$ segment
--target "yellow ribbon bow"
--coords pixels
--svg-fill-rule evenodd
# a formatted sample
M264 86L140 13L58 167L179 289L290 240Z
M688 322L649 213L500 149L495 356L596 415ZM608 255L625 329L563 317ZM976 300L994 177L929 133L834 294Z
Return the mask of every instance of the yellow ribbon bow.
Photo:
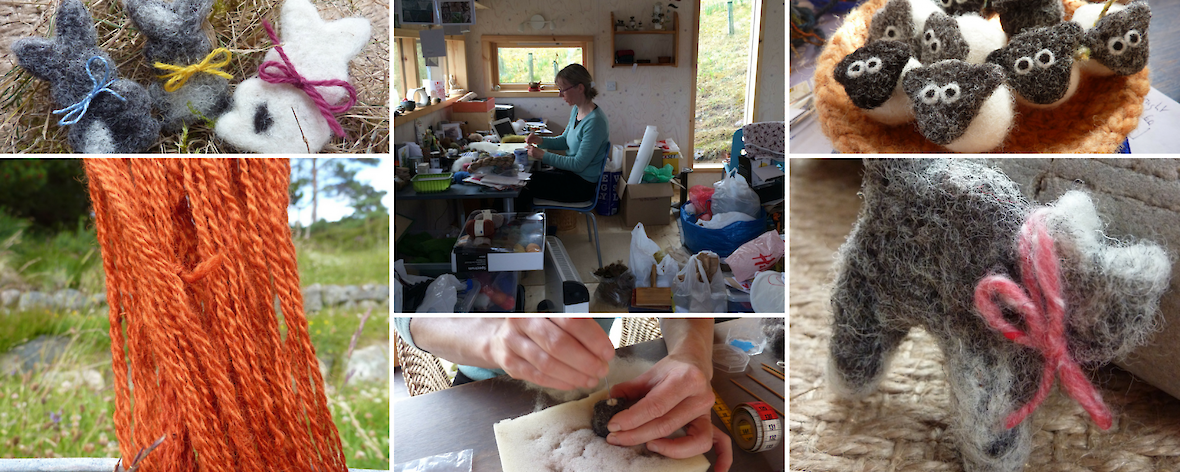
M231 53L225 48L217 48L209 53L199 64L184 66L179 66L158 62L153 65L159 69L174 71L157 77L161 79L168 79L163 87L168 92L174 92L184 85L191 76L200 72L207 73L230 79L234 76L218 69L229 64ZM210 62L219 54L225 54L224 60L216 62Z

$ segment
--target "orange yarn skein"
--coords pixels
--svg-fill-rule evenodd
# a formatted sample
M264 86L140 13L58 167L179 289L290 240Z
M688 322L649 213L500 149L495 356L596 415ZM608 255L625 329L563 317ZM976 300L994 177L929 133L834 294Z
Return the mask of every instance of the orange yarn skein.
M114 419L122 457L129 458L164 434L167 440L143 460L142 471L343 471L347 470L338 431L333 423L303 309L295 252L287 219L290 165L287 159L85 159L85 165L106 278L116 395Z

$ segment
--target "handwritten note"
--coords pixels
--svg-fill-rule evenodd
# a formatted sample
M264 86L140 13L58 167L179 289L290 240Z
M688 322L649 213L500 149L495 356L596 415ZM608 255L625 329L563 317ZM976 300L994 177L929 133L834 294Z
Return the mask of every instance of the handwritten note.
M1173 153L1177 149L1175 132L1180 129L1180 104L1153 87L1144 100L1144 109L1138 127L1128 135L1132 154L1155 153Z

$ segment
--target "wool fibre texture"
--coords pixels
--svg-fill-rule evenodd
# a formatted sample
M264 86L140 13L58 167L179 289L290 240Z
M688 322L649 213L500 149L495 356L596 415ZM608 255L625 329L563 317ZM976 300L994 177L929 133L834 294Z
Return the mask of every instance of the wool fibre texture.
M129 16L138 28L148 38L143 49L144 58L150 67L159 62L183 67L200 63L213 49L212 43L201 27L213 5L213 0L175 0L168 2L161 0L122 0ZM190 77L185 85L173 92L167 92L160 81L150 84L149 90L155 106L160 112L165 130L174 131L181 129L183 125L201 120L201 116L215 120L230 104L229 79L204 72L200 72ZM154 69L162 75L171 71ZM189 106L198 111L201 115L191 112Z
M976 118L986 119L995 117L979 117L979 111L997 88L1003 86L1003 75L1000 67L989 64L971 64L956 60L949 60L911 71L904 79L904 87L913 104L918 128L925 137L935 143L945 145L961 137Z
M172 472L197 470L251 472L272 470L345 472L347 466L308 332L291 232L286 222L290 169L287 159L86 159L84 163L107 287L115 397L114 422L122 457L129 458L164 434L169 438L146 458L144 470Z
M1113 153L1139 124L1145 98L1151 89L1151 78L1146 67L1135 75L1082 81L1072 98L1053 108L1020 107L1013 126L1001 146L993 150L1008 153L1025 152L1050 153ZM865 0L860 6L848 13L841 27L831 35L816 61L815 87L817 114L821 129L838 151L846 153L946 152L946 148L927 140L915 126L892 126L878 121L852 103L843 88L833 77L834 66L847 55L867 43L867 34L872 15L885 6L886 0ZM1087 3L1083 0L1063 0L1067 16ZM1085 126L1063 126L1068 123L1078 123L1078 117L1085 117Z
M881 40L909 42L916 32L910 0L890 0L885 6L876 12L872 17L872 21L868 31L868 43Z
M251 77L238 85L234 91L232 106L218 119L215 133L238 149L259 153L316 153L330 141L332 130L312 99L293 85L268 83L257 77ZM348 63L364 48L370 37L370 22L363 18L347 18L325 22L309 0L287 0L281 9L282 46L298 73L308 80L348 80ZM316 87L328 104L337 104L347 99L347 92L340 87ZM263 61L281 61L278 51L271 49Z
M80 0L62 0L56 13L54 39L34 38L23 38L14 42L12 48L21 67L34 76L49 83L52 98L64 109L83 100L95 88L92 80L103 81L105 71L99 61L94 61L88 70L88 62L93 57L102 57L109 66L110 77L115 82L109 87L126 100L121 100L108 92L99 92L91 101L86 114L68 130L68 144L77 153L134 153L143 151L154 143L159 136L160 124L152 118L150 97L145 89L133 81L118 78L115 61L97 46L97 35L91 16Z
M914 41L920 60L923 64L932 64L944 60L951 59L966 60L970 47L960 31L959 26L955 19L941 12L936 12L927 19L925 29Z
M1077 88L1078 80L1073 55L1083 38L1083 31L1077 23L1063 22L1051 27L1030 29L1011 38L1008 45L989 54L987 62L1003 66L1007 82L1021 97L1035 105L1054 105L1068 99Z
M1015 243L1020 226L1033 209L1010 179L992 168L958 159L866 159L862 191L864 202L857 223L838 253L836 281L832 296L833 326L828 376L834 392L854 398L871 394L881 380L892 354L911 327L920 326L931 334L944 354L952 407L950 428L968 471L1022 471L1031 446L1030 420L1005 430L1004 417L1031 398L1041 379L1043 357L1036 351L1014 343L988 327L973 307L974 288L983 275L1000 274L1021 281ZM1101 222L1088 195L1072 191L1061 198L1052 208L1046 222L1058 248L1067 308L1066 337L1073 359L1088 365L1106 362L1142 343L1153 329L1159 297L1168 285L1170 258L1156 244L1110 241L1101 234ZM1009 319L1023 330L1024 323L1013 316Z
M978 14L982 12L986 0L939 0L939 5L948 15L955 16L971 13Z
M1151 11L1147 2L1138 1L1121 10L1101 18L1093 28L1089 28L1085 36L1086 45L1091 49L1091 60L1103 65L1118 75L1130 75L1138 72L1146 67L1149 57L1149 41L1148 30L1151 18Z
M963 37L969 48L965 61L975 64L984 63L988 54L1006 45L1009 40L1001 29L997 28L989 21L977 14L965 14L954 17L959 27L959 32Z
M1003 30L1009 37L1014 36L1030 28L1054 26L1063 20L1065 11L1061 0L992 0L990 8L998 13Z
M893 41L875 41L855 51L844 58L837 66L834 71L836 81L841 84L854 104L861 108L870 109L879 107L892 97L910 58L914 56L912 49L903 42Z

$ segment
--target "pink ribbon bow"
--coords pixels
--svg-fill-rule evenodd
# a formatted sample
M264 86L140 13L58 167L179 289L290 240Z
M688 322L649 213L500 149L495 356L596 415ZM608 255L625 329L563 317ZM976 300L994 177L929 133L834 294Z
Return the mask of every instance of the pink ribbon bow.
M1011 429L1021 422L1038 407L1049 394L1055 376L1059 376L1064 390L1082 406L1101 429L1109 429L1113 418L1095 387L1090 383L1069 353L1065 333L1065 304L1055 246L1044 222L1047 210L1043 209L1031 214L1022 227L1018 244L1023 287L1003 275L990 275L982 279L976 287L974 300L976 308L989 325L1014 342L1036 349L1042 353L1045 363L1040 387L1031 400L1006 418L1006 428ZM1005 320L1002 313L993 298L999 298L1006 306L1020 314L1027 324L1028 332L1024 333Z
M281 46L278 38L269 22L263 19L263 25L283 62L269 61L262 63L259 67L259 78L269 83L285 83L290 84L300 89L311 98L327 121L334 134L341 136L346 136L345 132L335 117L334 113L341 113L352 107L357 100L355 88L346 81L336 79L322 80L308 80L298 73ZM349 100L339 105L332 105L327 102L316 88L317 86L332 87L342 87L349 93ZM270 73L271 67L277 70Z

